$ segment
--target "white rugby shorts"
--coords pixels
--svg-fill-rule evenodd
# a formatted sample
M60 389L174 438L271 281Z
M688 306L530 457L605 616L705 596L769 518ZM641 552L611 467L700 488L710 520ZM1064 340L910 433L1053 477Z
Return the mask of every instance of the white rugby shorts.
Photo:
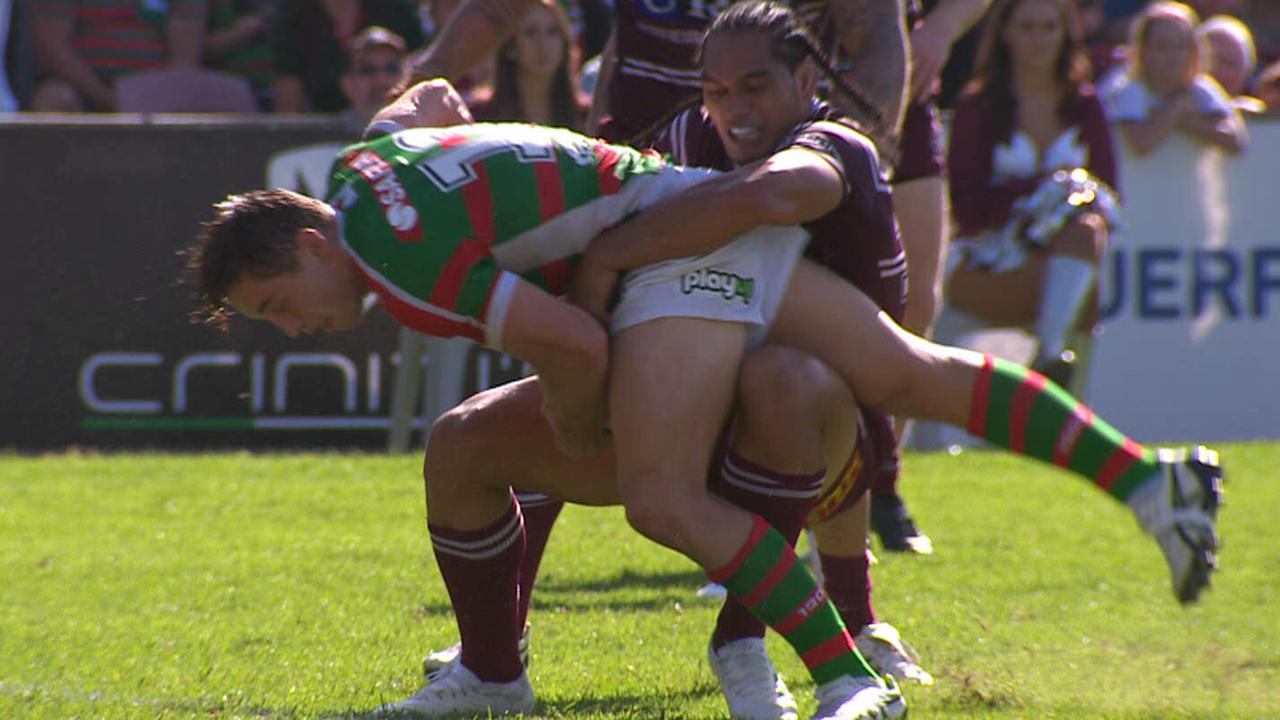
M611 332L616 332L626 328L663 317L688 317L744 323L748 325L748 349L762 344L779 309L792 273L809 239L808 233L797 226L764 226L752 230L710 254L661 262L628 272L620 281L620 299L612 314Z

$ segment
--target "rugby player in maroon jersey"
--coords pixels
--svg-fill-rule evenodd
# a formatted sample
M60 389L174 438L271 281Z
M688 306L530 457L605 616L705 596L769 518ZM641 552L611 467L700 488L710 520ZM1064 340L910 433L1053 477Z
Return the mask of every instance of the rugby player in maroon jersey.
M972 432L1016 451L1070 468L1129 503L1167 554L1179 599L1190 600L1206 585L1214 548L1213 519L1217 496L1212 454L1204 450L1191 456L1149 451L1120 435L1042 377L972 353L935 346L901 332L852 287L804 261L796 269L772 336L823 357L859 395L884 408L968 425ZM773 596L775 581L796 579L793 553L759 520L738 529L743 513L700 499L699 489L684 484L719 430L715 405L724 401L725 367L736 366L742 329L738 324L669 317L628 327L615 338L613 417L619 448L628 448L621 488L631 522L647 536L698 557L739 597L753 604ZM660 213L646 213L606 234L588 265L614 262L608 247L631 231L656 244L659 255L680 242L661 232L666 215L681 217L697 251L722 242L725 225L773 223L787 212L810 212L821 203L839 204L844 185L835 166L807 162L813 152L802 145L776 154L759 167L713 179L668 199ZM491 546L493 552L470 558L468 573L482 575L487 561L519 541L501 542L519 522L504 480L499 487L481 487L466 467L455 468L451 482L432 465L433 439L427 461L432 514L448 506L443 522L465 524L466 509L503 503L509 513L482 513L499 521L479 534L458 532L446 543L458 550ZM478 678L468 658L486 651L463 626L463 662L433 681L402 707L439 713L443 703L461 698L484 701L508 683ZM889 688L859 682L857 692L847 692L855 674L844 669L840 678L820 686L819 717L874 717L901 712ZM273 271L230 277L232 304L252 315L307 330L323 319L298 306L284 312L244 291L249 280L289 290L298 270ZM814 71L803 69L812 47L805 43L787 48L765 75L782 82L777 90L802 113L810 106L812 88L798 92ZM793 161L795 166L836 180L800 196L753 181ZM298 241L309 253L306 275L336 294L352 293L325 269L342 257L309 248L319 231L304 226ZM526 313L519 298L506 318L506 340L527 335L530 323L546 337L555 337L556 325ZM501 650L515 656L519 626L458 607L460 622L501 624L510 637ZM787 621L822 595L802 594L793 615L772 618L787 638L798 629ZM727 565L706 558L730 550L737 532L747 532L747 539ZM750 144L757 137L752 122L734 122L735 140ZM800 650L811 669L833 658L826 649L813 655ZM217 306L227 303L225 295L207 287L205 299ZM525 709L533 702L527 693L527 704L480 706L497 711ZM660 423L645 417L655 404L670 413ZM736 213L725 218L720 203L737 195ZM689 216L689 204L708 203L707 217ZM784 46L797 41L789 26L782 26ZM450 420L456 426L471 422L465 409ZM474 579L491 592L495 575ZM538 309L553 315L562 311L544 303ZM675 298L687 277L676 276ZM710 385L717 389L710 398L699 396ZM443 706L448 713L476 706ZM754 32L738 25L731 34ZM1174 502L1190 504L1175 514ZM723 196L726 185L740 192ZM208 258L208 246L194 256ZM501 455L502 444L487 449ZM660 451L645 446L660 441Z
M598 134L611 140L631 142L665 114L697 95L700 79L694 52L708 23L732 3L725 0L617 0L615 7L615 33L606 51L590 123ZM896 143L908 87L906 40L902 0L798 0L796 10L819 35L820 48L838 59L843 80L860 89L870 102L866 105L839 103L870 129L878 143ZM915 320L933 316L934 280L939 253L943 210L940 171L930 173L929 160L942 154L938 143L922 145L937 128L924 108L914 107L905 130L913 135L903 147L904 170L916 174L902 176L904 191L916 201L934 200L933 212L923 211L903 221L908 255L918 255L924 265L921 282L909 287L908 328L925 335L929 322ZM458 77L492 50L513 29L528 0L469 0L457 12L435 42L406 65L406 73L415 78ZM871 514L886 549L930 552L929 539L917 530L898 491L899 456L895 449L876 460ZM524 575L531 582L561 505L533 495L525 495L530 543ZM927 29L948 31L955 10L943 7L932 13L940 18ZM910 666L909 656L897 645L888 649L900 657L885 659L888 665ZM428 657L424 665L431 668L454 653L452 649ZM866 524L848 519L827 525L831 528L845 522L851 535ZM868 584L865 578L846 581L854 593ZM948 5L963 4L966 11L975 0L946 0Z
M695 53L705 28L733 0L615 0L615 32L606 51L593 113L601 121L591 129L612 141L626 141L642 133L672 109L697 96L699 83ZM796 9L822 36L824 51L838 51L851 68L876 67L876 72L856 71L843 74L879 107L887 109L875 131L887 139L897 133L908 79L906 38L902 0L798 0ZM406 81L443 77L454 81L489 56L515 28L531 0L466 0L430 46L413 57L406 67Z

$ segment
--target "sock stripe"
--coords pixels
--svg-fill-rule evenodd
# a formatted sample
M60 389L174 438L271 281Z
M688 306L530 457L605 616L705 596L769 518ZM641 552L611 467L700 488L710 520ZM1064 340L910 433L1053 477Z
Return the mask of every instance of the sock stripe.
M784 554L760 582L746 594L739 599L748 608L761 606L791 570L795 564L796 559L794 554Z
M1028 372L1021 383L1015 390L1009 409L1009 449L1020 454L1025 452L1025 444L1027 425L1031 415L1032 406L1044 390L1048 381L1044 376L1038 373Z
M819 587L809 595L783 619L772 625L773 629L783 636L789 635L797 630L813 616L813 609L827 599L825 591Z
M499 555L523 535L523 519L521 514L513 504L509 515L499 520L500 526L489 534L475 540L466 540L458 539L456 534L445 528L429 528L429 535L434 549L438 552L470 560L485 560Z
M708 571L708 577L714 582L723 585L738 571L771 527L758 515L753 515L754 522L751 532L747 541L734 557L724 567Z
M984 353L982 366L979 370L975 380L970 417L967 429L969 433L978 437L985 437L988 406L991 382L995 368L993 356Z
M725 457L721 472L721 479L727 484L751 493L770 497L791 498L814 498L821 492L822 484L826 474L825 469L813 474L781 475L750 463L731 451Z
M1118 479L1136 462L1143 457L1143 448L1131 439L1125 438L1123 445L1115 450L1108 458L1098 475L1097 482L1098 486L1105 490L1110 492Z
M1094 416L1090 408L1081 403L1077 402L1062 428L1054 445L1052 460L1053 464L1063 468L1067 468L1085 431L1093 425Z
M800 657L808 669L812 670L834 659L839 658L851 652L854 647L852 639L845 629L839 634L832 637L806 652Z

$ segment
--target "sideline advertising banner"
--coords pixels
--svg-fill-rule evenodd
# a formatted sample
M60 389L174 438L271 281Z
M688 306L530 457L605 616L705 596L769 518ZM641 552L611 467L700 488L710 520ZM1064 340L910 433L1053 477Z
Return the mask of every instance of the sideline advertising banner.
M0 449L39 450L67 447L196 449L210 447L385 447L398 329L379 309L358 332L291 340L267 324L235 320L229 333L188 323L191 292L175 283L183 267L177 252L191 243L212 202L230 193L270 185L320 194L330 159L352 134L340 126L310 122L241 122L149 124L75 121L7 124L0 138L7 179L0 201L6 250L0 273L4 311L0 316L0 363L6 379L0 389ZM520 376L520 368L477 350L469 377L474 386Z
M1157 441L1190 440L1217 441L1280 437L1280 385L1273 376L1280 361L1280 236L1274 216L1280 196L1280 122L1263 120L1249 123L1250 145L1239 157L1224 156L1175 133L1153 154L1142 159L1119 148L1124 192L1124 227L1113 240L1099 281L1103 328L1093 355L1088 397L1095 409L1140 439Z

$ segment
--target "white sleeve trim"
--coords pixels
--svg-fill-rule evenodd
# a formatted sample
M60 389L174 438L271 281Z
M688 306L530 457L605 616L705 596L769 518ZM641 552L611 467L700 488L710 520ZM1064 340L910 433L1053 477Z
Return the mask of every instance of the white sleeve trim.
M506 320L515 291L520 277L503 269L496 283L489 304L485 321L485 344L489 347L499 351L503 350L503 334Z

